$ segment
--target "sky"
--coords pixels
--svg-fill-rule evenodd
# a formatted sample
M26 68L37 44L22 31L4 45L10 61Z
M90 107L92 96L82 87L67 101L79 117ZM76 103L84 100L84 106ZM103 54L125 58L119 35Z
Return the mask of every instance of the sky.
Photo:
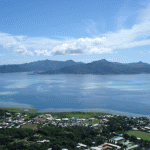
M81 0L38 0L34 1L28 0L4 0L0 2L0 65L7 64L18 64L40 60L46 60L44 59L63 61L69 60L71 59L77 62L83 62L87 63L103 59L114 62L128 63L142 61L150 64L150 0Z

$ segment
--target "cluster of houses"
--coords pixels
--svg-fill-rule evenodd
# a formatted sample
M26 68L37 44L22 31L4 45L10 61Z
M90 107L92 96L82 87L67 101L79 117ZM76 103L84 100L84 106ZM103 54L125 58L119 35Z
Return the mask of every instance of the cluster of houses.
M83 126L87 127L89 126L93 128L98 129L102 132L103 128L108 126L107 123L108 123L110 118L114 117L118 117L120 115L100 115L98 119L94 118L90 118L86 119L82 118L73 118L75 117L69 118L55 118L50 114L38 115L37 117L33 118L30 120L25 120L26 114L22 115L21 113L15 113L15 117L12 116L11 113L6 112L5 114L0 121L0 128L11 128L15 127L16 128L20 128L24 125L25 125L31 122L34 124L39 124L43 125L39 128L41 128L50 124L57 125L64 127L77 125L78 126ZM117 145L120 142L124 142L124 137L123 139L122 135L118 135L114 137L108 142L98 146L94 146L87 149L87 145L86 145L82 143L78 143L77 148L81 148L87 150L102 150L115 148L116 149L121 149L121 147ZM143 120L139 118L138 120L138 124L137 124L133 126L133 130L139 130L147 132L150 132L150 126L147 121L148 120ZM36 139L37 143L46 143L51 142L48 140L38 140L39 139L39 135L34 135L35 139ZM135 145L127 149L133 149L139 146L137 145ZM94 122L96 120L97 123L91 123L89 122ZM101 135L99 134L96 136L100 137ZM125 118L125 120L129 119L130 118ZM136 119L138 118L134 118L132 119Z
M26 121L25 123L25 117L28 115L24 114L26 115L22 115L21 113L15 113L15 117L10 114L12 113L5 112L7 113L3 116L1 117L4 119L1 119L0 124L0 128L14 128L12 127L17 128L19 128L27 123Z

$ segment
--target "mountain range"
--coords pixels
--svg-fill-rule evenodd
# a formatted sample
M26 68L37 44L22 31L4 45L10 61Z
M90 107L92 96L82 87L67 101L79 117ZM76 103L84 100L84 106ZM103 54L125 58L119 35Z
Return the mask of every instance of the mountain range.
M0 73L4 73L19 72L41 72L49 70L54 70L62 68L68 66L75 65L84 64L81 62L74 62L73 60L61 61L46 60L48 59L45 60L32 62L28 63L20 64L14 64L4 65L0 65Z
M141 62L130 63L126 63L110 62L104 59L101 60L95 61L94 61L90 63L76 62L75 62L72 60L62 61L58 61L46 60L33 62L29 63L13 65L1 65L0 68L0 73L23 72L31 72L29 71L35 72L41 74L106 74L104 75L111 74L133 74L150 73L150 64Z

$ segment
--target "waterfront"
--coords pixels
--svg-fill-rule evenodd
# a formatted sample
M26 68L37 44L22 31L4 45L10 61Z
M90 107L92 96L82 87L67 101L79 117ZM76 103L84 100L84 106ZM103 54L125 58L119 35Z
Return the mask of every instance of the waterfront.
M59 75L27 75L27 73L9 73L7 74L0 74L0 106L5 107L21 107L36 108L42 111L101 111L105 112L116 113L115 112L127 115L132 113L136 115L140 114L143 115L150 115L150 99L149 101L150 93L150 74L130 75Z

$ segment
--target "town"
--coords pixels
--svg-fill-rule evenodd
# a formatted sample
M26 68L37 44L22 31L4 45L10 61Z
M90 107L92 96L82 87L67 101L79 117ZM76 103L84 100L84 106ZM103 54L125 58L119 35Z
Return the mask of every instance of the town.
M88 112L77 112L45 113L41 113L35 112L38 110L30 109L6 109L0 108L0 149L15 149L29 149L58 150L82 149L83 150L114 150L118 149L129 150L144 150L149 149L150 145L150 120L145 117L132 117L122 116L115 114L111 114Z

